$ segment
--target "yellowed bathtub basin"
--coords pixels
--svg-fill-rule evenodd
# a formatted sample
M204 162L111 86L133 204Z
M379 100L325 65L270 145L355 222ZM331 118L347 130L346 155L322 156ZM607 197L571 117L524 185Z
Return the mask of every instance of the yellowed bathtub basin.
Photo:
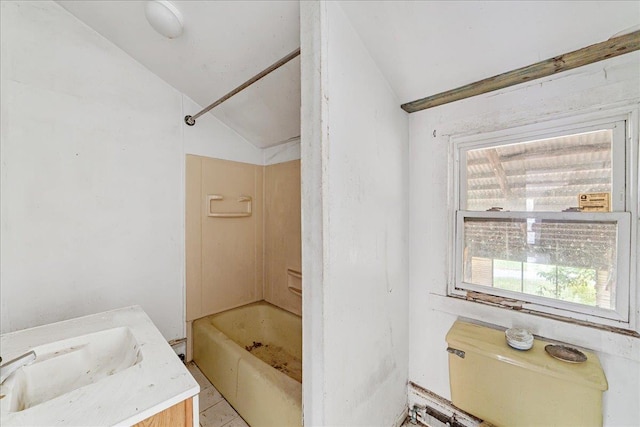
M196 320L193 325L194 361L213 384L252 427L302 426L301 386L302 332L301 318L266 302L262 301Z

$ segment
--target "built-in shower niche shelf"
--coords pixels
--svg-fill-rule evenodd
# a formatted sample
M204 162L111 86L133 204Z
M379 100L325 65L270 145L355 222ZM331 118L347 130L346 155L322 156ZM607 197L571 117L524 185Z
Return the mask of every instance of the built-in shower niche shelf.
M302 273L298 271L291 269L287 269L287 286L289 291L299 296L302 296Z
M217 194L211 194L207 195L208 217L219 218L235 218L250 217L252 214L252 197L250 196L242 195L237 198L237 203L247 203L244 211L230 212L222 212L214 211L212 202L221 202L224 200L224 196Z

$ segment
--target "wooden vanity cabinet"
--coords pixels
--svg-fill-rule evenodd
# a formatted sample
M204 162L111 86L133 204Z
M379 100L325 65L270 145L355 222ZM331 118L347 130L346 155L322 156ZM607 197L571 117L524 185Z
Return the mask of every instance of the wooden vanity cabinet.
M194 427L193 412L193 399L198 397L196 396L185 400L158 413L134 425L134 427Z

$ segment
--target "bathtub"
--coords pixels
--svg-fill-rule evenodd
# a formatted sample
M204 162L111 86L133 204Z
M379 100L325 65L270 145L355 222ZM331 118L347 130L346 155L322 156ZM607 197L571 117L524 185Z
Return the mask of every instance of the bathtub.
M302 366L302 331L301 318L266 302L262 301L196 320L193 324L193 359L200 369L229 402L252 427L267 427L302 426L301 384Z

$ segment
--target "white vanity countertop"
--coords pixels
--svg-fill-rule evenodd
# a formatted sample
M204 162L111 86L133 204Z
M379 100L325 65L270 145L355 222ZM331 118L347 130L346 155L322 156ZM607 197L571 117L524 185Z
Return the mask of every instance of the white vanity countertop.
M199 386L145 312L138 305L2 335L0 339L0 349L3 361L8 361L36 347L113 328L128 328L139 345L141 360L134 365L99 380L18 412L7 412L3 410L0 416L0 426L125 426L132 425L199 393Z

